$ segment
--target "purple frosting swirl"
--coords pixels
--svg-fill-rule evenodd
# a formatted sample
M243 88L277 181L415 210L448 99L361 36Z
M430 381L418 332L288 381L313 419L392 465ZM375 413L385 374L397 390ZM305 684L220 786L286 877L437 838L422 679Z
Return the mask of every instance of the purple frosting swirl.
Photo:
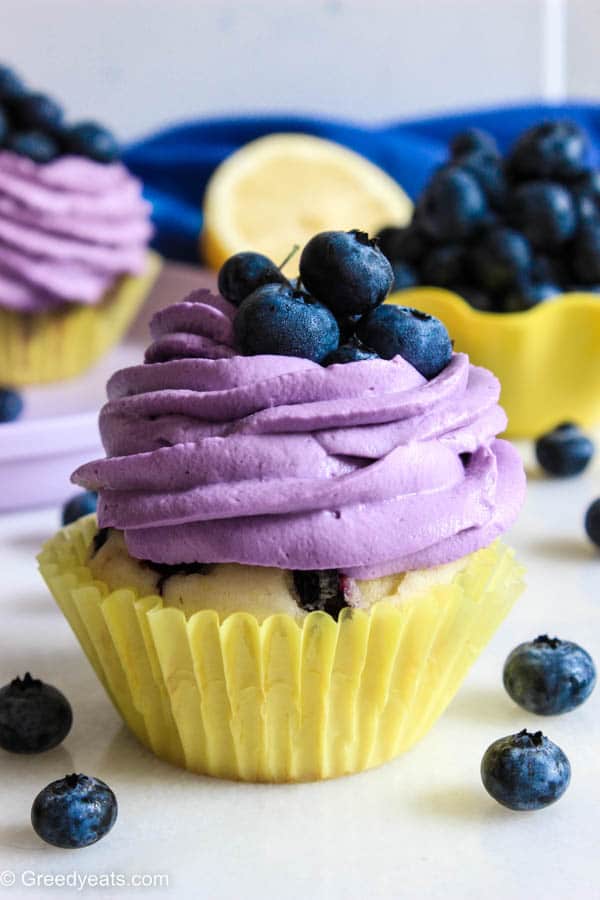
M125 274L139 274L145 268L147 244L152 231L149 219L149 205L142 199L140 183L119 163L104 165L82 157L66 156L43 165L8 151L0 151L0 306L22 312L36 312L50 310L69 302L92 304L99 302L118 277Z
M108 402L100 414L100 428L108 458L83 465L72 477L76 484L100 491L99 524L124 530L131 555L163 563L229 562L294 569L336 568L361 579L449 562L489 544L514 521L524 497L525 478L519 455L511 445L495 437L506 425L506 416L498 405L499 383L489 371L470 365L467 356L455 353L445 371L429 382L403 359L362 361L325 368L307 360L282 356L240 357L233 349L232 322L235 308L207 291L199 291L154 316L145 364L117 372L108 382Z

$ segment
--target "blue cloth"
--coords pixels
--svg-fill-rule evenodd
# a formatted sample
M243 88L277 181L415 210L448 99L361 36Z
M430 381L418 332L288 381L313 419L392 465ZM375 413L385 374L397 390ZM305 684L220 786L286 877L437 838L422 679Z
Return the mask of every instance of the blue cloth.
M124 156L125 164L143 180L145 195L152 204L156 232L154 243L156 249L168 258L192 262L198 260L198 237L202 224L201 205L206 183L215 168L231 153L249 141L272 132L303 132L336 141L366 156L396 179L413 199L419 194L433 170L447 159L447 142L452 135L466 127L475 126L489 130L497 139L501 148L505 151L520 131L544 118L570 118L583 126L591 138L591 164L597 165L600 158L600 106L591 104L516 106L399 122L376 127L358 126L343 122L313 118L264 116L205 120L187 123L161 131L128 147Z

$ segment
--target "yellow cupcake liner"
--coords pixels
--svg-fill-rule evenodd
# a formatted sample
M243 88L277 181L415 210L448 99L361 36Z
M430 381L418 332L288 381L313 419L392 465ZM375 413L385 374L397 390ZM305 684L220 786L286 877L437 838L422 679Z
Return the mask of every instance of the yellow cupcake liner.
M402 291L392 295L387 302L416 307L439 318L445 323L458 351L467 353L474 364L488 368L500 379L502 389L500 401L508 416L507 432L510 436L532 438L544 433L563 421L575 421L583 426L600 422L600 296L589 293L564 294L540 304L528 311L517 313L492 313L476 310L457 294L440 288L422 287Z
M0 307L0 385L19 387L61 380L80 374L95 362L123 336L142 304L157 276L161 263L158 254L149 251L146 269L140 276L122 276L100 303L92 306L77 303L66 305L57 310L41 313L22 313Z
M343 609L338 622L324 612L311 612L299 625L290 615L276 614L259 624L254 616L240 611L221 622L214 610L195 612L188 620L182 610L164 607L159 596L139 597L131 588L112 591L94 578L85 563L97 525L93 515L62 529L45 546L39 557L40 571L119 713L140 741L161 758L196 773L254 782L297 782L333 778L382 764L409 748L426 733L451 700L469 668L509 610L522 588L522 572L511 551L499 541L475 553L450 584L439 584L397 608L386 602L377 603L370 612Z

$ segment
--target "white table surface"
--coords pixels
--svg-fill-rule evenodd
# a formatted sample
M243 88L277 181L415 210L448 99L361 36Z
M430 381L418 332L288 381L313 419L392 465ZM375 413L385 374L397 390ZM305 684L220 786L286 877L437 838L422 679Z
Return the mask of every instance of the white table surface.
M600 663L600 556L585 539L581 520L590 500L600 493L599 466L579 478L567 481L549 481L532 472L526 507L510 538L528 569L528 589L471 672L453 703L431 732L410 753L379 769L339 780L299 786L242 785L194 776L158 761L125 730L37 573L33 555L58 524L58 510L35 511L0 517L1 609L0 684L27 670L64 690L74 708L74 726L63 746L38 757L18 757L0 751L0 889L13 872L16 883L4 891L7 897L77 896L77 888L29 887L33 879L47 875L166 875L170 885L147 889L147 895L183 898L298 898L303 900L389 898L464 900L487 898L599 898L598 836L600 829L600 688L579 711L545 720L517 709L502 689L501 674L505 656L518 643L545 632L582 643ZM495 803L483 790L479 776L480 757L492 740L525 727L542 730L565 750L572 762L572 785L556 806L534 813L511 813ZM29 812L34 795L47 783L72 771L98 776L113 786L120 804L119 820L109 836L93 847L78 851L60 851L43 844L30 829ZM80 895L124 898L145 895L141 888L86 888Z

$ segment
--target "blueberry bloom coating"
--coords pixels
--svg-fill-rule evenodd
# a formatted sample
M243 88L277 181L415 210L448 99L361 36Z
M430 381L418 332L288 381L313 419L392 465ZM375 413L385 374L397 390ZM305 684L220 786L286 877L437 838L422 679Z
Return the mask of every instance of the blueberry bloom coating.
M448 364L452 356L452 346L447 330L440 320L422 311L405 307L387 305L378 308L361 320L357 330L359 336L363 342L374 350L384 359L391 359L395 356L400 355L418 370L424 377L431 379L440 373Z
M295 290L290 286L278 284L268 284L255 291L243 301L238 310L234 323L234 329L237 348L245 355L280 355L302 357L319 363L337 348L339 341L339 327L335 318L329 309L302 291Z
M72 774L51 783L38 794L32 806L31 819L34 830L42 839L51 845L65 849L76 849L85 847L97 842L109 832L116 821L118 810L116 798L113 792L103 781L80 774Z
M508 657L504 666L503 679L507 692L518 705L538 715L556 715L572 710L583 703L590 696L596 681L596 673L593 661L589 654L577 644L542 635L534 640L517 646Z
M376 239L370 239L366 233L354 230L349 232L333 231L318 233L305 246L300 259L300 277L305 288L338 316L363 314L383 303L393 284L394 275L389 261L379 247Z
M490 745L484 754L481 765L481 776L484 787L491 796L501 804L514 811L524 811L541 809L557 801L569 786L571 771L569 760L561 749L540 732L531 734L524 729L517 734L501 738Z

